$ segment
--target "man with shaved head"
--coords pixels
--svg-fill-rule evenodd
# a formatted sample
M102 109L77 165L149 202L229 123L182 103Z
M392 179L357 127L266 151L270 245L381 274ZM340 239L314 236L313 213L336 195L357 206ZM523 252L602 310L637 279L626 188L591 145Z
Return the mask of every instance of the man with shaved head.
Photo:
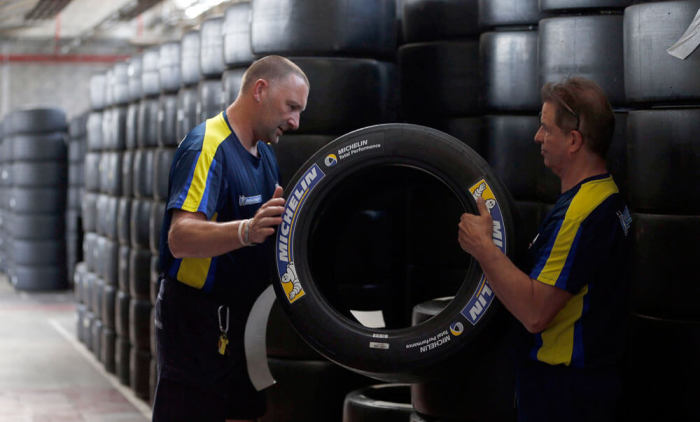
M270 280L269 258L272 246L271 236L280 223L285 201L282 197L282 189L278 184L279 168L269 143L276 143L284 132L298 129L301 114L306 106L310 85L305 73L290 60L279 56L267 56L256 61L245 71L238 97L225 110L194 128L178 146L170 171L168 200L161 233L160 254L161 286L156 304L156 334L158 353L158 382L155 395L153 421L253 421L265 413L265 396L254 389L248 377L243 346L243 334L247 316L254 302Z

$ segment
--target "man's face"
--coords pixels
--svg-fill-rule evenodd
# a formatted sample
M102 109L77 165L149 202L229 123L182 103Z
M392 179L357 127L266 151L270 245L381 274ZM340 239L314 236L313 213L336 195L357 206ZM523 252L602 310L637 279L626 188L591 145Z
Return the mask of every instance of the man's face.
M284 132L298 129L300 122L300 114L306 107L309 89L304 80L296 74L291 74L283 79L270 81L263 103L263 115L260 127L261 132L259 138L266 142L277 143L280 137Z
M557 126L555 122L556 110L555 106L549 102L545 102L542 107L540 118L540 126L534 138L535 142L541 145L541 155L543 156L545 166L551 169L555 174L560 175L562 169L566 162L567 155L568 138L571 131L566 131Z

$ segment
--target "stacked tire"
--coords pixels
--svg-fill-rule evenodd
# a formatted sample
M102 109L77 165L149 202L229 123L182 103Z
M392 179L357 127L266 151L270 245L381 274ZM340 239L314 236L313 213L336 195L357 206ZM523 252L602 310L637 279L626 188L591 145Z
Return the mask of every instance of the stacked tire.
M65 243L65 226L66 190L68 180L67 163L67 122L63 110L46 108L22 110L9 113L4 120L5 141L11 160L9 167L9 183L7 223L9 268L8 272L12 284L19 290L48 290L61 289L67 286Z
M199 53L200 49L200 31L190 31L183 35L180 42L181 66L181 86L178 92L176 138L181 141L187 134L192 129L197 125L199 120L197 108L197 85L200 79Z
M4 122L0 119L0 272L7 274L8 269L7 246L7 236L6 231L8 207L9 207L7 196L9 192L9 155L8 144L4 142Z
M151 280L153 254L150 249L150 230L149 226L154 202L154 164L158 143L158 130L159 102L161 93L160 84L160 47L152 47L142 54L141 93L138 115L136 119L135 144L130 144L133 162L132 183L131 192L133 196L129 212L130 248L128 256L128 281L130 300L128 310L129 339L131 344L130 361L130 385L138 397L148 400L151 395L151 351L152 323ZM173 64L169 61L167 68Z
M226 9L222 29L223 45L223 59L226 69L222 74L223 106L226 107L234 101L239 93L243 74L247 68L254 60L254 56L251 49L250 36L251 3L247 1L243 1L232 5Z
M519 218L517 225L519 233L518 256L523 256L527 243L534 237L546 209L558 196L558 182L550 170L545 168L537 146L533 139L539 125L537 114L540 108L538 48L538 23L541 17L537 0L509 0L489 1L481 0L479 4L479 26L484 32L480 36L479 54L483 86L482 97L485 110L483 135L484 143L484 155L491 166L505 184L516 201Z
M397 71L394 61L396 46L396 17L394 1L283 0L257 0L251 3L250 46L254 57L278 54L289 58L305 72L311 84L306 110L301 114L299 129L293 133L286 133L274 147L280 169L280 184L286 186L305 161L339 134L373 124L397 120ZM350 372L324 359L314 352L299 350L288 346L276 348L268 345L268 353L271 370L279 383L268 390L268 411L263 421L307 420L312 421L341 420L344 396L350 391L370 382L367 378ZM238 44L238 51L245 51L244 44ZM288 30L278 31L283 24ZM239 34L241 41L246 37Z
M484 156L481 142L482 108L480 93L482 82L479 69L479 51L478 0L450 0L437 2L430 0L403 0L402 44L398 49L398 61L401 85L401 111L404 122L429 126L455 136Z
M202 22L200 29L200 38L199 65L201 78L198 83L197 110L197 124L201 123L208 119L214 117L224 109L222 76L225 68L223 56L223 29L224 17L213 17Z
M86 146L88 113L84 113L70 120L69 127L68 158L68 191L66 206L66 251L68 279L74 281L74 274L77 263L83 261L83 251L82 202L84 183L84 166Z
M700 295L695 278L694 264L700 257L695 241L700 234L700 202L695 188L686 189L686 182L700 180L700 145L697 135L700 119L700 52L694 51L683 60L670 55L666 50L679 40L700 7L700 0L648 2L627 7L624 16L625 90L628 101L634 106L627 121L628 139L627 152L630 195L630 204L633 212L631 234L633 245L630 260L630 319L628 352L625 371L627 419L636 421L669 420L697 420L700 416L695 402L700 392L696 379L700 371L696 357L700 351L700 316L697 305ZM664 402L674 404L670 407L664 406Z

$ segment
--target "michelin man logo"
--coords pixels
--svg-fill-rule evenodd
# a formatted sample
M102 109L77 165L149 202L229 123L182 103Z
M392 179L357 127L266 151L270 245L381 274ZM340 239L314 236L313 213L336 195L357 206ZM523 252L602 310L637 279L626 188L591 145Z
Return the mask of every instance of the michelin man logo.
M287 266L285 274L282 275L281 281L288 286L291 282L291 291L288 292L287 295L290 301L293 301L296 296L303 292L302 287L298 279L294 263L290 262ZM287 291L287 289L284 290Z

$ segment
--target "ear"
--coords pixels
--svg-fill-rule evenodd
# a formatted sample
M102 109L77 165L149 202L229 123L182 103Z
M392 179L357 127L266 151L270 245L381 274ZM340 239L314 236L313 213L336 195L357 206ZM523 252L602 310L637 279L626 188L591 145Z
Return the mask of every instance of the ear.
M260 102L264 99L265 93L269 85L265 79L257 79L254 84L253 89L253 96L256 102Z
M582 135L580 131L576 130L571 130L569 133L569 151L572 153L577 152L582 149L585 142Z

